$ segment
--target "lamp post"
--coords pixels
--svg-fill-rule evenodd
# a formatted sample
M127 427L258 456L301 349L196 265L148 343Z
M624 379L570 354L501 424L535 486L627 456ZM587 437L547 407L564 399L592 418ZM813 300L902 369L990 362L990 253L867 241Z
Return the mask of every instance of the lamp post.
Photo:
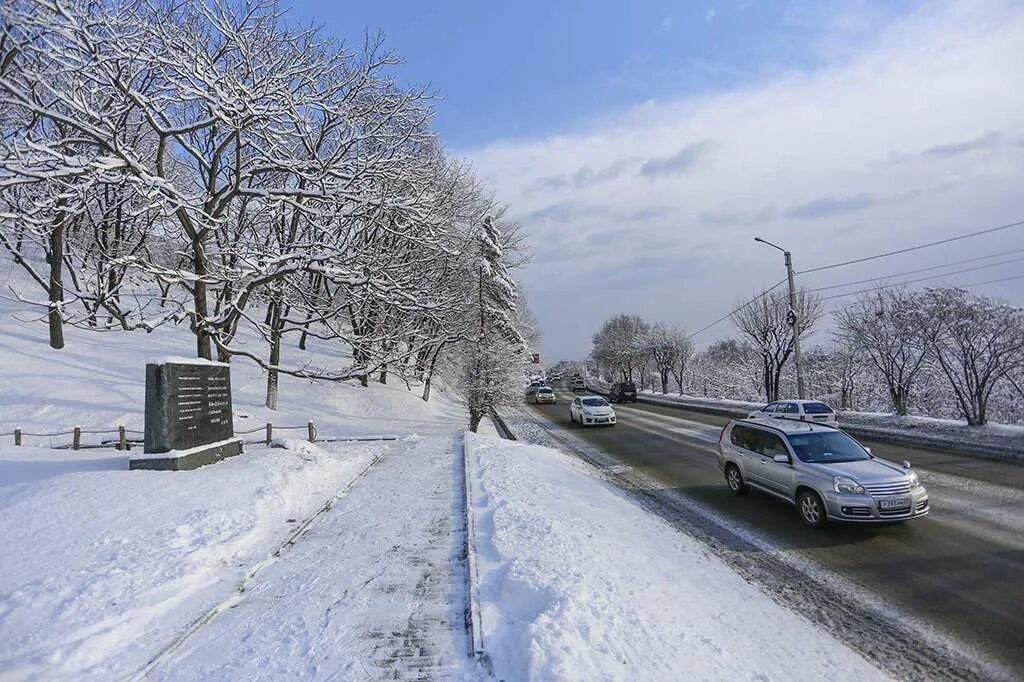
M804 384L802 370L800 344L801 322L797 309L797 299L791 253L779 246L759 237L754 237L755 241L765 244L783 252L787 273L790 313L789 319L793 328L794 348L794 357L797 381L797 391L799 400L805 398Z

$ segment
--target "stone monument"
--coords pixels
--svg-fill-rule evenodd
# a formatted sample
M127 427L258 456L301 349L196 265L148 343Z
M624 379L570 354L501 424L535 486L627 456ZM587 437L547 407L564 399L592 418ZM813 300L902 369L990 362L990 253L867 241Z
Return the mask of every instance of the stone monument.
M233 435L233 426L229 364L203 360L171 359L146 365L145 424L143 453L132 455L129 460L129 469L185 470L197 468L242 453L242 441Z

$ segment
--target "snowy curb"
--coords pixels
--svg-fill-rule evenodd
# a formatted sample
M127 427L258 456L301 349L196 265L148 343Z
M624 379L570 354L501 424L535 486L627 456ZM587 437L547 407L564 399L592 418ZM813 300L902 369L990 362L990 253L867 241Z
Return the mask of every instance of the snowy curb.
M465 507L466 548L469 602L466 616L470 640L470 656L477 660L490 673L490 661L485 649L479 591L479 576L475 532L475 523L471 485L470 457L472 450L472 441L475 436L473 432L465 431L463 438L463 454L464 484L463 491Z
M853 436L894 445L913 447L926 447L965 456L986 456L1009 460L1024 460L1024 454L1017 447L938 436L930 436L926 434L905 432L892 427L876 427L844 423L840 412L839 427ZM638 393L638 402L697 412L731 418L745 418L755 407L742 407L726 401L716 405L711 401L688 401L682 398L671 398L657 397ZM606 396L608 389L591 381L587 385L587 389Z
M505 421L498 412L494 411L491 415L494 424L501 438L508 440L517 440L516 436Z

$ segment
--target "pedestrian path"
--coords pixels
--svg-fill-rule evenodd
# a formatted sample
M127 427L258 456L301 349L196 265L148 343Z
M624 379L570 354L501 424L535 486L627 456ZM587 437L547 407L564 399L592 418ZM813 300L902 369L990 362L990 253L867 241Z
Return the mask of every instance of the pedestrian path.
M470 678L465 620L466 605L460 438L434 435L395 442L380 460L321 520L273 565L267 568L234 606L206 625L151 677L164 680L271 679L342 680L422 680Z

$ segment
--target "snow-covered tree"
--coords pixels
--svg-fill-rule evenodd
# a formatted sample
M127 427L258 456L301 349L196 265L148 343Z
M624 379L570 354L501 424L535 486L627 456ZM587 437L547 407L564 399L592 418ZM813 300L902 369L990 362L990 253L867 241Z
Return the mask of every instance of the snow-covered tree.
M647 350L660 381L661 391L665 395L668 391L668 384L670 376L674 376L680 392L682 392L682 381L685 370L693 351L693 345L688 335L682 330L659 323L652 326L646 337Z
M914 383L926 360L927 351L913 322L916 304L914 295L904 287L879 288L862 295L836 314L836 341L861 353L868 358L881 375L888 390L893 409L900 415L908 414Z
M766 398L770 403L779 399L779 389L782 372L794 349L794 328L789 321L790 305L788 295L778 291L765 292L750 303L740 306L731 316L735 326L760 350L763 385ZM799 320L800 339L810 336L822 313L822 306L815 296L806 292L798 292L795 314Z
M473 330L472 336L465 343L465 355L462 365L460 388L465 398L469 415L469 429L475 433L481 420L496 408L515 400L526 373L526 349L523 337L516 323L517 286L509 274L504 260L501 235L492 218L486 217L479 238L479 256L476 275L476 299L471 309Z
M922 338L947 379L961 413L969 425L983 425L987 422L989 401L995 389L1024 368L1024 314L1021 310L959 288L933 288L913 297L913 319Z

